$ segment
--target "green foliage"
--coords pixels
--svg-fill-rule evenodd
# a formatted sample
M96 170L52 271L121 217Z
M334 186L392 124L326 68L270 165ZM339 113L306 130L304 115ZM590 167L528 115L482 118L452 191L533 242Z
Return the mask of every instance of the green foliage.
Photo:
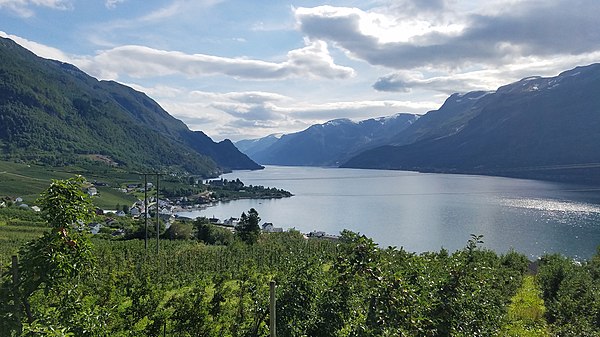
M239 224L235 228L236 232L236 236L238 236L242 242L249 244L253 244L257 242L260 235L260 228L259 226L260 218L257 211L253 207L248 211L248 215L244 211L241 215Z
M148 238L156 237L157 230L156 225L156 219L153 217L149 217L146 224L145 219L141 218L131 227L128 228L133 231L127 233L127 238L132 239L144 239L146 235L146 229L148 234ZM163 220L159 219L158 233L160 237L163 237L165 233L165 224Z
M185 226L185 232L195 229L197 240L163 240L157 253L154 239L149 241L147 251L142 240L105 240L93 238L94 246L67 225L59 226L21 249L18 283L13 284L10 273L3 274L0 290L0 336L229 336L268 336L268 286L271 279L277 282L277 323L279 336L543 336L546 331L543 324L543 304L538 295L543 295L551 333L562 336L597 336L599 255L579 266L560 256L550 256L543 258L538 278L541 291L536 289L531 277L524 278L528 263L524 256L513 251L500 255L481 247L483 238L473 235L462 250L451 253L445 251L416 254L391 247L382 250L370 238L345 230L337 242L307 239L295 231L257 236L251 245L234 240L231 232L200 218L191 223L175 222L174 233L180 233L176 226ZM74 222L88 214L79 197L77 182L58 182L43 195L64 204L72 216L53 215L54 203L46 203L44 218L57 224ZM259 225L258 213L252 209L244 216L246 224ZM71 197L54 199L55 193Z
M598 336L600 332L600 279L598 271L600 252L589 262L579 263L558 255L547 255L541 258L538 276L538 280L547 309L546 314L547 321L551 324L551 330L554 335L561 336Z
M187 240L192 238L192 233L193 229L191 224L186 223L182 222L175 222L165 231L165 237L172 240Z
M0 297L7 304L0 307L0 332L13 334L17 331L24 331L25 335L52 335L66 330L74 332L82 326L73 320L84 307L79 303L83 296L76 288L77 281L86 276L86 272L93 270L94 260L91 251L91 245L86 237L73 230L72 225L79 221L89 218L92 213L91 202L81 189L84 178L76 177L62 181L54 181L42 195L39 202L43 210L43 216L51 230L22 247L19 252L18 279L14 282L4 279L2 290Z
M211 224L206 218L200 217L193 221L193 225L197 239L207 244L214 245L228 245L234 242L235 238L233 233L229 229Z
M288 191L271 187L257 186L250 185L246 186L240 179L232 180L222 179L220 180L211 181L207 188L220 200L229 200L245 198L251 198L255 199L266 198L264 199L273 198L281 198L290 197L294 194Z
M68 226L75 225L77 221L85 222L89 220L94 216L92 203L88 195L83 192L82 186L85 181L84 177L78 176L65 180L54 180L48 189L42 193L37 203L41 208L43 217L50 226L56 230L61 230Z

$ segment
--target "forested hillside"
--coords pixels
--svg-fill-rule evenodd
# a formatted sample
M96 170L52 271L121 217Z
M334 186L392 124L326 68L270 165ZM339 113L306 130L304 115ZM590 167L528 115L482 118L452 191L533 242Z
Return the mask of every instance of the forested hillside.
M42 59L8 39L0 38L0 158L7 160L17 160L43 163L56 166L75 163L82 160L98 160L109 165L139 169L144 168L169 168L206 176L214 176L223 170L238 169L259 169L258 165L237 150L230 141L216 143L203 133L190 131L184 123L172 117L147 95L115 82L96 80L71 65L51 60Z

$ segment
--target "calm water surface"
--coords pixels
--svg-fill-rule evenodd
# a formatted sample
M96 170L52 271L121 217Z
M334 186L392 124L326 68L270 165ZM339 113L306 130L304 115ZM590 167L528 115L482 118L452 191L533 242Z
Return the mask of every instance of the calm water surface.
M556 252L579 258L591 258L600 242L600 189L595 187L496 177L418 173L412 172L329 168L269 166L260 171L238 171L222 176L226 179L240 179L247 185L261 185L286 189L295 194L291 198L268 200L241 200L223 203L201 210L180 214L191 217L202 216L221 218L238 217L244 211L255 207L263 221L272 222L278 227L295 228L303 232L319 230L335 234L346 228L370 236L382 246L397 246L413 252L436 251L443 247L452 251L464 247L471 233L483 234L486 247L502 253L512 248L533 258L548 252Z

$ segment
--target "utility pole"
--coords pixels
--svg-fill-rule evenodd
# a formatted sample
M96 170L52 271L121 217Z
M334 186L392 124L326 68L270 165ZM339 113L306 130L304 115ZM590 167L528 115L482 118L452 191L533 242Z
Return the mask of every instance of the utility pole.
M160 228L159 221L159 174L158 172L156 175L156 249L157 255L159 252L159 238L160 234L159 232Z
M145 250L147 250L148 242L148 206L147 197L148 199L147 192L147 175L148 174L144 173L144 214L145 234L144 244L145 246Z
M160 231L159 214L159 189L160 173L142 173L144 177L144 206L145 210L144 214L144 228L145 232L144 237L144 242L145 250L149 249L148 248L148 220L149 216L148 193L147 189L148 183L148 176L156 175L156 199L155 203L156 209L156 241L157 245L156 250L158 254L159 250L159 242L160 236L159 229Z

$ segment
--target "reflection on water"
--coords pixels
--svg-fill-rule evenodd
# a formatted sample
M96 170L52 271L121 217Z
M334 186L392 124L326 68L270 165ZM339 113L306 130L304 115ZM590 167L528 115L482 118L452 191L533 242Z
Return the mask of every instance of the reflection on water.
M600 243L600 190L594 188L528 180L464 175L424 174L414 172L301 167L270 167L261 171L239 171L222 176L227 179L239 178L248 185L261 185L286 189L294 193L294 197L274 200L241 200L220 204L185 216L215 216L222 219L236 217L250 208L256 208L263 221L274 223L277 227L294 228L304 232L321 230L334 234L344 229L350 229L367 235L383 246L401 246L410 251L420 252L438 250L442 247L452 250L463 248L472 233L484 235L485 247L501 252L513 248L534 258L545 253L557 252L575 257L591 257Z
M515 199L507 198L500 201L502 205L510 207L516 207L532 209L543 211L561 212L566 213L570 212L581 213L600 213L600 205L570 201L563 201L547 199Z

